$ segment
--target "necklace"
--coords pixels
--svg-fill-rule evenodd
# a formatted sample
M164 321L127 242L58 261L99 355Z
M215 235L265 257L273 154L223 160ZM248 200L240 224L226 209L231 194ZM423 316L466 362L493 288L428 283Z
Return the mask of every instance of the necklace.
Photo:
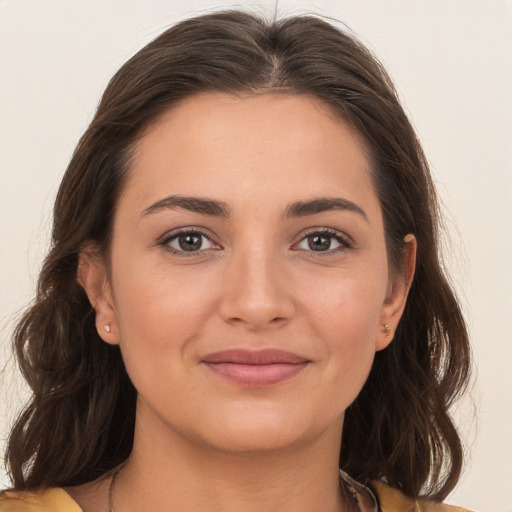
M352 506L356 506L361 512L376 512L378 508L376 499L373 493L366 487L359 484L350 478L347 474L342 471L340 471L341 482L345 491L350 497L352 502ZM124 465L124 462L114 469L110 478L110 483L108 495L108 512L116 512L114 497L116 479ZM359 500L363 498L363 503Z
M108 512L115 512L114 493L116 480L118 475L120 472L124 464L124 462L114 469L112 474L110 478L110 483L108 495Z

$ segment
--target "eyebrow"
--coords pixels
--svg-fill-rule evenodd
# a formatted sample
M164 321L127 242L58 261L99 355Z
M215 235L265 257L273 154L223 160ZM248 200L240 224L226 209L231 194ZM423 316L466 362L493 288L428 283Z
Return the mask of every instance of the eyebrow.
M231 210L226 203L214 200L203 198L179 196L180 195L173 195L158 201L144 210L141 215L144 216L166 209L170 209L181 208L193 212L205 215L229 218Z
M291 218L302 217L319 213L333 210L350 211L358 214L368 222L367 216L364 210L359 206L353 202L344 198L334 197L332 198L327 197L323 198L319 198L308 201L301 201L290 204L286 209L284 215L285 218Z
M173 195L158 201L147 208L142 212L142 216L146 216L167 209L181 208L193 212L206 215L225 218L229 218L231 213L231 209L225 202L204 198ZM368 222L367 216L363 209L352 201L343 198L335 197L324 197L306 201L300 201L292 203L286 207L283 218L298 218L333 210L350 211L358 214Z

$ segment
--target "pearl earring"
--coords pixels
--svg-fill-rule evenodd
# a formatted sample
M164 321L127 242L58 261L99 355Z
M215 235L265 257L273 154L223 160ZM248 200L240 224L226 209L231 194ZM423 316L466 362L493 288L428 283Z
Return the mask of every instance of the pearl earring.
M105 324L107 325L103 325L105 326L103 327L106 332L109 333L111 332L111 328L110 324Z
M391 336L390 335L391 329L389 325L385 323L384 328L386 336L387 337Z

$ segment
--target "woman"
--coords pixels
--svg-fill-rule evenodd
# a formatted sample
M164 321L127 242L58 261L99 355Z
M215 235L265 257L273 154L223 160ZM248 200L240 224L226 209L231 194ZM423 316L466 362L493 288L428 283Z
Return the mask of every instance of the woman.
M248 13L228 11L189 19L168 30L129 60L112 79L63 179L54 210L53 244L41 274L36 302L22 319L15 333L17 356L34 396L12 430L6 458L14 486L0 501L0 510L68 511L195 510L365 511L462 510L440 504L457 482L462 464L462 445L447 410L467 384L469 364L468 339L460 308L439 264L437 240L438 214L435 193L423 153L387 75L371 54L350 36L316 17L295 17L270 23Z

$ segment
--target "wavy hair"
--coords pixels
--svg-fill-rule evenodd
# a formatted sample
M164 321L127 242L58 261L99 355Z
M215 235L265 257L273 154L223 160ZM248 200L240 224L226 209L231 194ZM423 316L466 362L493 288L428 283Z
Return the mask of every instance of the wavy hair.
M94 311L76 278L79 252L91 241L108 254L115 206L130 167L130 151L147 126L176 102L204 91L243 94L277 93L306 94L321 99L361 136L372 163L372 179L382 207L389 264L399 272L404 236L414 233L418 245L416 273L403 316L390 347L377 353L369 378L354 403L346 411L339 467L363 483L380 477L413 498L422 495L441 501L457 483L462 465L462 446L448 409L466 387L471 362L467 331L460 307L440 263L438 235L440 220L436 195L425 156L388 75L374 56L347 31L311 14L270 21L243 11L224 11L188 19L168 29L124 64L109 83L90 126L80 140L64 176L55 202L52 244L38 280L37 296L15 329L14 342L19 366L33 393L10 433L6 461L15 489L73 485L91 481L123 462L132 450L137 392L127 376L119 349L103 342L95 330Z

